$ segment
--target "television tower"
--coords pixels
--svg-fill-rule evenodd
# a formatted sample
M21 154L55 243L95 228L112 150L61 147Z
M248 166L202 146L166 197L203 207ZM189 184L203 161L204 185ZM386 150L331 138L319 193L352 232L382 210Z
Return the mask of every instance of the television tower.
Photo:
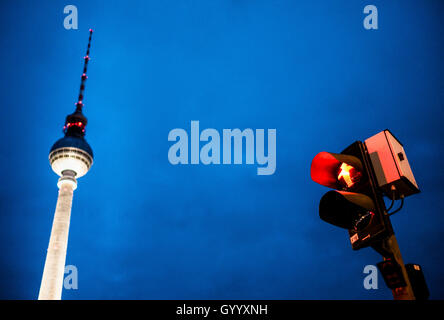
M87 78L87 67L90 59L89 54L91 43L92 29L90 29L88 45L86 55L84 58L84 66L81 78L80 90L75 112L66 117L65 125L63 129L64 137L58 140L52 147L49 154L49 161L53 171L60 176L57 184L59 191L45 264L38 299L41 300L60 300L62 294L69 228L73 195L73 191L77 188L77 178L84 176L90 168L93 162L93 153L91 148L84 138L87 121L86 117L82 114L83 102L83 95L85 87L85 82Z

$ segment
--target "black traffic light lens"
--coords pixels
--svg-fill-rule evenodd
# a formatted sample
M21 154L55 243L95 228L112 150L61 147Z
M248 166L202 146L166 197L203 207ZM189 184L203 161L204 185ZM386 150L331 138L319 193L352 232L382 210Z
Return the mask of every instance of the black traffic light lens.
M340 191L328 191L321 199L319 207L319 214L321 219L336 226L347 229L365 228L371 220L372 215L368 211L374 211L374 204L371 198L363 194Z

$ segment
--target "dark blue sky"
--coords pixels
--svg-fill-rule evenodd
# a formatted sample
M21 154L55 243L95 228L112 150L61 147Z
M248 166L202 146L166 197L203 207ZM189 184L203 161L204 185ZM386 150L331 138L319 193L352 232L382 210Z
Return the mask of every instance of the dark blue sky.
M421 263L433 298L444 298L443 247L443 144L444 41L442 19L443 1L241 1L180 1L15 1L0 3L0 52L2 112L0 163L2 170L0 188L0 299L37 299L57 196L57 177L48 164L48 150L61 135L65 116L74 110L89 27L94 29L84 111L89 120L86 137L95 152L95 162L88 175L80 179L75 193L66 263L76 265L79 271L79 290L64 291L64 299L391 299L391 294L379 276L379 290L368 291L362 286L364 265L380 262L381 257L370 249L352 251L347 232L319 220L317 210L320 197L328 190L310 180L310 163L318 151L338 152L356 140L363 140L388 127L403 143L422 193L406 199L405 208L391 218L405 262ZM277 129L277 167L274 176L257 176L255 165L172 166L168 161L168 132L175 128L190 129L190 120L199 120L201 128ZM370 31L363 29L363 8L370 3L379 9L379 29ZM78 6L79 30L63 29L63 7L69 3Z

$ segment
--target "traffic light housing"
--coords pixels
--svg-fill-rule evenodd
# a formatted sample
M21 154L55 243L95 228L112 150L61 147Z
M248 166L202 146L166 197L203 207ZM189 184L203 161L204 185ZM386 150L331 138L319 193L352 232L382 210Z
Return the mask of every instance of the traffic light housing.
M404 287L407 285L403 274L401 265L399 265L395 259L390 258L378 263L377 266L388 288L393 290Z
M313 181L333 189L325 194L321 199L319 207L319 214L321 219L334 225L348 230L352 247L355 250L371 245L374 241L384 238L393 232L388 218L385 214L385 205L375 177L371 161L364 143L357 141L348 147L339 154L326 152L322 152L316 155L312 162L311 169L311 176Z
M417 264L407 264L405 265L409 280L410 280L412 287L416 300L426 300L428 299L430 295L428 287L426 283L424 275L421 266Z

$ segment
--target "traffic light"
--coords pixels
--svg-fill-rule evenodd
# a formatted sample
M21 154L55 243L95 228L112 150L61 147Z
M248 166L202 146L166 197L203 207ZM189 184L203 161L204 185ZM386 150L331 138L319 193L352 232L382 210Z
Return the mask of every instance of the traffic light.
M402 267L398 264L396 260L390 258L378 263L377 266L382 275L383 278L388 288L393 290L396 289L401 288L406 286L406 281L402 272Z
M390 258L377 264L377 266L382 275L387 287L393 290L398 290L404 287L406 287L407 283L402 271L402 267L394 259ZM429 297L429 291L422 270L421 266L417 264L406 264L405 266L407 278L408 278L410 283L416 300L427 300Z
M348 230L352 247L355 250L371 245L373 241L383 238L393 233L389 219L385 214L385 206L373 169L370 157L364 143L357 141L348 147L339 154L326 152L321 152L314 157L311 166L311 177L313 181L336 190L328 191L321 199L319 206L319 214L321 219L331 224Z
M429 294L420 265L409 265L405 266L390 221L390 216L403 208L404 199L409 196L420 192L401 142L388 130L384 130L362 142L358 141L352 144L340 153L321 152L314 157L311 166L311 176L312 180L333 190L328 191L321 199L319 206L319 215L322 220L334 225L348 230L352 247L355 250L370 246L384 257L384 261L378 264L380 270L388 287L392 289L393 297L399 299L427 299ZM392 201L390 206L386 209L383 196L387 196ZM401 204L397 208L390 211L397 200L401 200Z

